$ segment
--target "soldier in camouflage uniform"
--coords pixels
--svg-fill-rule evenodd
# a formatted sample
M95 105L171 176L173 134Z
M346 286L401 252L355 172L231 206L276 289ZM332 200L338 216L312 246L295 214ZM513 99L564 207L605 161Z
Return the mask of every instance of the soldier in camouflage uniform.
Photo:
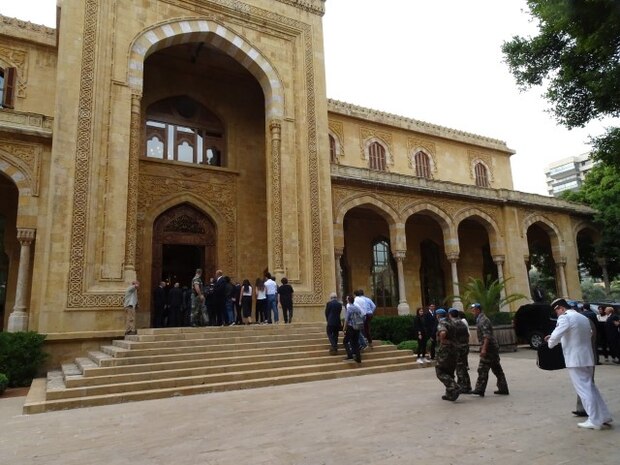
M205 308L205 298L203 290L202 273L202 269L197 269L194 277L192 280L191 309L191 326L202 326L207 323L204 318Z
M435 313L439 320L437 328L437 339L439 343L439 348L436 355L436 377L446 386L446 394L442 396L442 400L454 401L459 397L460 391L460 387L456 382L454 376L456 365L456 358L455 329L453 323L448 319L446 310L442 309L437 309Z
M457 354L456 359L456 369L457 383L460 387L460 393L468 394L472 392L470 378L468 373L469 335L469 329L460 316L458 309L450 308L448 312L450 320L454 326L455 330L456 350Z
M483 397L488 381L488 374L490 369L497 378L497 389L494 393L500 395L508 395L509 393L506 378L500 363L499 349L499 345L493 334L493 328L489 319L482 311L481 305L476 303L471 305L472 311L476 317L477 333L478 339L480 343L480 359L478 369L478 378L472 394Z

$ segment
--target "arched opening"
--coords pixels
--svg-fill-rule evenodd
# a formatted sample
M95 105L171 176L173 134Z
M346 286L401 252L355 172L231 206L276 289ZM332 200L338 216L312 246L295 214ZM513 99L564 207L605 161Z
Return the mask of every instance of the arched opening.
M492 280L496 280L498 276L497 268L494 263L491 255L490 246L489 235L486 228L477 220L469 218L460 222L458 229L458 236L460 253L458 263L459 282L464 284L468 282L470 278L478 278L486 280L489 275Z
M447 289L446 284L450 282L450 266L446 258L444 240L444 229L435 216L426 210L425 211L413 214L408 218L405 226L407 249L408 251L404 263L405 282L407 283L407 301L413 307L426 306L432 303L442 304L447 296Z
M381 314L396 314L398 302L398 278L389 240L390 234L389 225L385 217L373 208L366 206L358 206L350 210L345 214L343 222L344 239L345 245L341 263L343 271L343 287L345 295L350 294L357 289L363 289L365 294L374 300Z
M558 295L558 286L556 278L556 265L553 256L551 240L549 234L543 226L538 223L533 223L527 230L527 237L529 256L529 262L527 263L528 275L530 283L531 296L534 301L550 301Z
M178 282L181 287L190 287L196 268L202 268L205 276L214 276L217 262L217 229L210 217L190 204L185 203L169 209L157 217L153 225L153 233L151 289L155 289L160 281L165 281L168 288Z
M16 225L19 193L17 188L13 181L7 176L0 171L0 195L2 199L0 203L0 331L7 327L7 322L10 311L14 304L17 281L17 272L19 261L20 246L17 240L17 232Z

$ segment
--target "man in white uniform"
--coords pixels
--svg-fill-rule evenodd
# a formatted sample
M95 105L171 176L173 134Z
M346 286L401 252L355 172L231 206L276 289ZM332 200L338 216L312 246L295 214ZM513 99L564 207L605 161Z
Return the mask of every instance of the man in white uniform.
M591 327L588 318L572 309L565 300L560 298L552 301L551 306L558 316L557 324L552 334L545 337L549 347L552 348L561 342L566 365L571 380L575 390L582 401L584 408L588 415L588 419L582 423L578 423L578 427L597 430L610 426L612 419L610 412L593 379L595 360L591 345Z

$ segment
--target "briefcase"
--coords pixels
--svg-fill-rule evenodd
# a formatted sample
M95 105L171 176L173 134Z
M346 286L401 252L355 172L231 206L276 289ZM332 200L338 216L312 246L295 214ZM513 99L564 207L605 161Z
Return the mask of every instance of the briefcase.
M539 346L537 353L537 363L538 367L544 370L558 370L566 367L561 344L559 344L550 349L545 341L544 343Z

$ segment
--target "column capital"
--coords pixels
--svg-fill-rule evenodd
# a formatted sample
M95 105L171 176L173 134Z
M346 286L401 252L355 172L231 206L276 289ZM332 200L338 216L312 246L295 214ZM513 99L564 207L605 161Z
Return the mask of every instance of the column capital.
M344 247L334 247L334 254L336 257L340 257L343 255L344 251Z
M21 245L29 244L33 242L36 236L36 229L24 228L18 228L17 231L17 238Z
M273 135L275 135L279 136L281 132L281 121L277 119L276 119L269 121L269 128Z
M556 267L563 267L565 266L567 262L567 258L565 257L560 257L559 259L555 260Z
M447 260L451 263L455 263L458 261L459 257L459 253L455 252L447 252L446 254Z
M505 262L505 255L494 255L492 258L494 263L497 265L502 264Z
M406 251L402 250L396 250L398 251L394 251L392 254L395 260L399 261L403 261L404 260L406 255Z

